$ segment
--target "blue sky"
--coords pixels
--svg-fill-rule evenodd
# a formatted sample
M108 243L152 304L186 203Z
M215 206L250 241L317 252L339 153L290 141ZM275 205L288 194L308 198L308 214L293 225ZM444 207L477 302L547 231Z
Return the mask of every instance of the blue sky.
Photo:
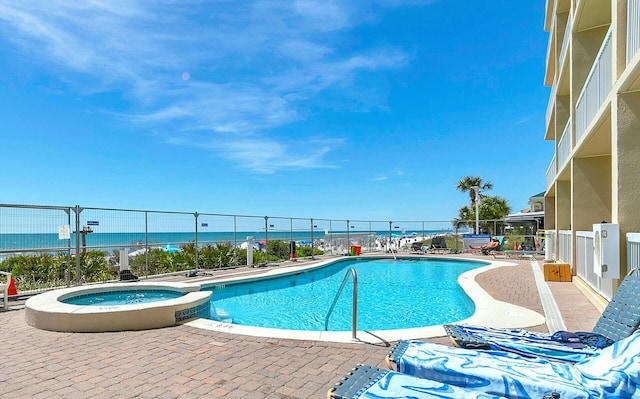
M543 141L549 88L542 86L548 37L543 29L544 1L487 0L269 1L207 1L185 0L104 2L96 0L0 1L0 203L55 205L205 212L235 214L371 220L450 220L469 199L454 186L464 176L480 176L495 186L489 194L505 197L514 211L527 207L529 197L545 190L545 173L553 154L553 143Z

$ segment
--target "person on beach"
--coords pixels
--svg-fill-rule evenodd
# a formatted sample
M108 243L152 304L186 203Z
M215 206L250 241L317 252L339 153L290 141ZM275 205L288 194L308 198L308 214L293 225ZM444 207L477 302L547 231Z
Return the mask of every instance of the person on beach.
M470 246L469 248L474 249L480 249L482 253L486 255L487 254L491 251L494 251L498 249L500 244L498 240L494 238L492 238L490 242L487 245L479 247L474 247Z

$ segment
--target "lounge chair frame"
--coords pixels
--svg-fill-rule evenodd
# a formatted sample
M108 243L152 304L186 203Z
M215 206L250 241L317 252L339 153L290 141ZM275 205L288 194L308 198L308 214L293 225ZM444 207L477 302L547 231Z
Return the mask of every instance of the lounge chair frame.
M497 395L488 394L480 390L478 391L437 381L430 380L399 373L389 370L383 370L379 368L361 364L359 364L354 367L345 375L331 388L327 392L327 399L351 399L365 395L372 398L366 392L370 389L371 385L380 384L386 387L394 384L396 389L406 390L399 396L395 396L399 392L395 392L389 398L409 397L432 398L476 398L480 397L485 398L498 398L507 399ZM380 380L385 378L391 374L394 383L386 386L387 382L380 382ZM395 383L395 378L401 375L404 378L403 383ZM376 392L375 397L380 398L388 396L380 396Z
M632 274L635 271L631 271L624 279L620 285L591 332L592 334L604 336L614 342L621 340L629 336L640 327L640 275ZM455 346L471 349L491 349L490 340L479 336L467 334L459 330L456 325L444 325L445 330L453 342Z
M364 386L374 379L381 370L375 367L359 364L354 367L337 382L334 385L327 393L327 399L350 399Z

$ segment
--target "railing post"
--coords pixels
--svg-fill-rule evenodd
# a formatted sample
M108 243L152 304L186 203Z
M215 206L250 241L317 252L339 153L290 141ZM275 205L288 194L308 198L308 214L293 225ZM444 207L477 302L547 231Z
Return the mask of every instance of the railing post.
M80 214L82 210L77 204L74 211L75 213L75 229L76 249L75 247L76 257L75 263L76 269L76 285L79 286L81 281L80 276L81 264L80 241Z
M268 255L268 216L264 216L265 222L265 251L266 257L265 264L267 264L267 266L269 262Z
M149 248L148 227L148 211L144 211L145 219L144 217L145 223L145 277L149 277Z
M234 235L234 265L238 267L237 248L237 217L235 214L233 217L234 232L233 237Z
M197 211L194 213L195 221L195 242L194 247L195 255L195 269L199 269L198 254L198 241L199 243L198 236L198 219L199 215Z
M350 221L348 220L346 221L347 225L347 238L346 249L348 254L350 254Z
M357 296L358 284L357 273L354 268L350 268L347 272L338 290L330 308L325 319L325 331L329 330L328 329L328 324L329 318L332 313L339 298L348 280L350 274L352 275L353 281L352 306L352 339L357 341Z
M353 285L352 310L352 339L355 340L358 338L356 336L357 332L357 310L358 288L358 280L356 271L352 267Z
M71 286L70 276L71 264L71 243L70 236L67 242L67 256L66 273L65 280L68 288ZM68 208L64 210L67 215L67 223L70 227L71 223L71 208Z
M311 238L310 236L311 244L311 258L312 260L315 259L314 256L314 230L316 226L314 226L313 219L313 218L310 219L311 233Z
M330 238L330 244L329 248L331 249L331 255L334 255L334 250L333 233L332 224L332 220L329 220Z

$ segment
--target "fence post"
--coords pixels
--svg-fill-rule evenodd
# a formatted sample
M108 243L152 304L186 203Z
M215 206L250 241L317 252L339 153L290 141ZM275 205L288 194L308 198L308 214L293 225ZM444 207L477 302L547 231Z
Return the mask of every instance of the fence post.
M332 225L332 221L330 218L329 222L330 244L329 248L331 248L331 255L334 255L334 251L333 232Z
M65 281L68 287L72 286L71 285L70 277L71 263L71 241L70 237L66 240L67 242L67 253L66 272ZM67 215L67 223L70 228L71 222L71 208L68 208L64 210Z
M347 220L347 237L346 250L349 255L350 253L350 222L351 221Z
M81 281L80 277L81 261L80 256L81 258L80 247L80 214L82 210L77 204L74 209L75 215L75 227L76 249L75 247L76 257L75 263L76 269L76 285L79 286Z
M234 266L238 266L237 247L238 249L237 242L237 217L235 214L233 217L234 233L233 232L234 241L234 245L233 249L234 257ZM247 247L247 251L249 250Z
M265 264L267 264L267 266L269 262L268 255L268 216L264 216L265 222L265 251L266 257Z
M195 267L196 271L199 267L198 256L198 219L199 215L197 211L194 213L195 221L195 243L194 247L195 255Z
M312 217L310 220L311 234L311 238L310 236L311 242L311 258L312 260L315 259L314 256L314 246L315 248L314 241L314 230L316 226L314 226L313 219Z
M145 217L145 277L149 277L149 249L148 228L148 211L144 211Z

